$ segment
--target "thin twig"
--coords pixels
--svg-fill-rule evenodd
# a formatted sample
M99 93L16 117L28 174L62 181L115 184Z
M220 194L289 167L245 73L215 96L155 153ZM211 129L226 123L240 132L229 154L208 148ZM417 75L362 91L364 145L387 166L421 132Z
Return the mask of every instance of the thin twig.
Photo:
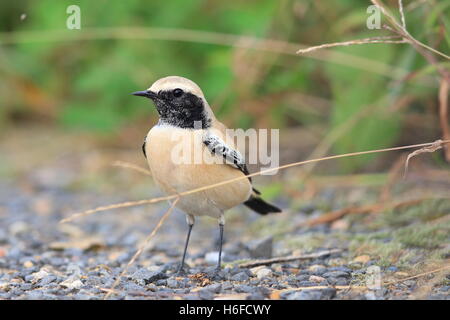
M412 276L405 278L384 283L384 285L390 285L401 282L409 280L414 279L421 277L438 272L445 270L450 269L450 265L446 265L446 266L430 271L422 273Z
M400 13L402 24L403 29L407 30L406 29L406 22L404 12L402 0L398 0L399 11Z
M303 54L322 49L327 48L356 45L381 43L388 44L396 44L409 43L405 39L399 40L388 40L395 38L400 38L400 36L389 36L385 37L376 37L361 39L352 40L348 41L324 44L317 46L310 47L305 49L301 49L296 52L298 54Z
M104 298L105 300L108 299L111 294L115 292L114 289L120 281L120 280L124 275L128 269L136 260L142 253L144 251L148 244L150 240L154 237L156 233L160 228L171 213L179 200L179 197L175 199L170 207L161 218L156 226L145 240L141 246L130 260L126 266L118 277L115 281L112 286L107 293Z
M276 263L281 263L294 261L298 260L302 260L320 258L325 256L329 256L330 254L337 253L341 252L343 250L338 249L334 249L332 250L324 251L316 253L295 256L279 257L268 259L252 261L253 262L242 263L238 265L238 267L243 268L249 268L264 265L270 265Z
M348 157L370 154L386 152L423 147L434 145L437 142L433 142L429 143L426 143L389 148L365 151L343 154L296 162L273 168L262 170L255 173L227 180L207 186L197 188L171 195L149 199L147 199L136 201L131 201L115 204L103 206L73 214L66 218L61 220L60 223L66 223L74 220L83 217L99 212L114 209L150 204L174 199L180 196L185 196L225 185L252 177L285 169L305 164ZM445 140L440 143L444 144L450 143L450 140Z
M411 158L423 153L431 153L443 148L443 140L438 140L428 146L426 146L409 154L406 159L405 164L404 177L405 179L408 171L409 163L409 162Z
M439 93L439 112L440 124L442 131L442 139L446 140L450 139L450 131L449 122L448 105L449 83L445 78L442 78L441 81ZM446 145L445 152L446 160L450 163L450 148Z
M130 169L143 173L147 175L152 176L152 175L150 171L132 163L121 161L118 160L113 163L112 162L112 166L115 166Z
M387 18L391 24L394 29L396 34L400 35L407 40L414 44L432 52L445 58L450 60L450 56L447 55L421 42L414 38L396 19L379 0L371 0L374 5L376 5Z

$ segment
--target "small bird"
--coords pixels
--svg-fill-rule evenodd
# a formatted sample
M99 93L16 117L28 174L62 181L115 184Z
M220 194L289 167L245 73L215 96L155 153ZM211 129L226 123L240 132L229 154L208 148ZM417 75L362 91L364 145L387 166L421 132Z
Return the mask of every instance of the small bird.
M153 83L148 90L135 92L132 95L146 97L152 100L159 115L159 121L146 135L142 148L155 182L165 193L170 194L178 193L214 184L244 176L249 174L244 158L233 143L227 142L226 126L217 120L204 95L199 86L189 79L177 76L169 76L160 79ZM251 177L181 197L175 206L186 214L188 229L184 250L178 273L184 272L184 265L190 236L196 216L208 216L218 219L220 231L220 240L218 262L216 270L220 270L222 251L223 235L225 220L224 215L225 211L238 205L243 204L261 215L272 213L281 212L280 209L262 200L258 191L252 187ZM189 151L186 161L178 161L174 155L179 148ZM195 154L204 156L204 161L195 161Z

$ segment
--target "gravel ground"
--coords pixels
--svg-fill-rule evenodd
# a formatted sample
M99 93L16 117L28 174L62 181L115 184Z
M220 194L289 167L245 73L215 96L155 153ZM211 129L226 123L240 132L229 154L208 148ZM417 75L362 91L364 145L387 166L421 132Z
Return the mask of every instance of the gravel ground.
M178 276L175 272L181 257L187 227L183 213L174 211L140 257L120 280L110 299L283 299L291 300L368 299L449 299L450 277L448 270L401 281L419 273L418 268L427 258L441 266L449 260L448 233L439 247L440 258L425 256L430 249L414 248L412 252L401 251L405 259L397 259L398 263L382 261L383 253L374 254L367 245L373 245L373 239L354 244L355 239L372 231L363 220L340 219L331 224L305 228L300 227L284 235L273 231L318 216L324 212L323 204L334 196L333 189L327 189L316 199L276 216L260 217L244 208L239 208L230 212L225 229L224 268L217 275L213 272L217 257L218 227L213 219L200 219L194 227L188 253L186 275ZM83 161L69 156L47 165L21 171L20 175L0 180L0 299L103 299L136 250L168 208L166 203L99 213L67 224L58 224L60 220L74 212L106 204L129 200L132 194L138 199L158 194L149 179L130 173L111 176L111 171L100 172L75 165ZM341 252L319 258L247 268L238 268L239 262L265 258L321 252L330 249L341 249ZM92 187L90 178L80 172L88 172L90 176L95 171L99 180L108 179L108 184ZM388 245L393 238L381 235L381 243ZM289 205L283 197L276 203L285 208ZM118 196L118 187L127 188L127 193ZM398 251L389 251L385 256L392 257ZM140 184L134 183L138 179L143 180ZM91 154L91 160L99 154Z

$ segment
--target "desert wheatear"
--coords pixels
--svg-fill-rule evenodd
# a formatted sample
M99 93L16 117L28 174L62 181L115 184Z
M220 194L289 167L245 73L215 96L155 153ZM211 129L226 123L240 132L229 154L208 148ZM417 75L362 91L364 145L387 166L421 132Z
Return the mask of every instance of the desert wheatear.
M170 76L157 80L148 90L132 93L135 95L149 98L153 101L160 116L159 122L148 132L142 148L147 160L155 182L165 192L169 194L178 193L222 182L249 174L244 157L237 149L233 141L227 138L226 127L216 119L199 86L190 80L182 77ZM225 222L224 215L225 211L242 203L262 215L281 210L261 199L257 190L252 187L252 182L250 178L230 183L181 197L176 206L186 214L189 227L179 272L183 270L186 253L191 232L196 216L210 216L218 219L220 230L220 243L217 269L220 269L223 237L223 230ZM198 161L198 155L201 155L201 161Z

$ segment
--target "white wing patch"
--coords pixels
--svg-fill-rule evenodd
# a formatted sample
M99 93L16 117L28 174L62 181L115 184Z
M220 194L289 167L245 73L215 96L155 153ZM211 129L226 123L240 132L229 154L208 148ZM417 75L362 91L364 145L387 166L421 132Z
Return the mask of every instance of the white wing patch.
M220 156L222 156L226 163L227 164L239 170L245 174L245 175L249 175L250 173L247 168L244 157L242 156L240 152L230 147L219 137L215 135L208 131L203 137L203 142L208 149L209 149L211 153ZM259 195L261 193L254 188L252 188L255 193ZM248 178L251 184L252 182L251 176Z
M203 138L203 142L212 153L219 156L222 156L227 164L241 170L245 167L246 175L248 172L246 169L245 159L244 158L239 151L235 150L227 145L224 141L215 135L211 134L212 133L207 133Z

